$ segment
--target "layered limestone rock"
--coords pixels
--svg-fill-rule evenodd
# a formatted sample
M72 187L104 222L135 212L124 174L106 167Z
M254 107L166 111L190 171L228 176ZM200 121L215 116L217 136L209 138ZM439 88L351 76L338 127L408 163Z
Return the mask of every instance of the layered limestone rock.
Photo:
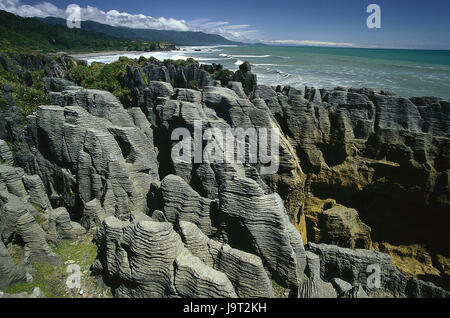
M5 165L0 165L0 182L7 192L18 197L23 197L27 195L24 185L21 178L25 175L23 169L4 164Z
M414 278L409 279L392 264L390 256L376 251L371 251L360 249L348 249L331 245L308 243L309 250L320 257L321 277L328 280L337 277L346 281L354 285L360 285L370 296L377 297L431 297L428 295L433 295L433 297L449 297L450 293L432 283L420 281ZM358 290L354 291L357 295Z
M405 98L386 92L377 92L371 89L341 88L319 90L309 87L299 91L288 87L277 89L261 85L255 91L255 98L263 99L295 150L300 160L302 169L307 175L306 189L309 195L324 199L333 198L339 203L356 210L361 218L371 229L371 238L375 241L401 245L416 243L429 246L434 252L448 257L448 250L440 238L447 232L449 199L449 137L448 133L449 117L449 101L433 97ZM360 241L361 234L367 232L358 220L354 222L358 228L352 241ZM308 230L318 236L317 222L310 219ZM367 248L368 236L364 240L358 246ZM425 210L433 212L427 217L422 217ZM312 241L320 242L320 238L310 237Z
M179 236L173 229L171 224L144 220L132 223L121 221L113 217L109 217L104 220L103 225L100 229L96 241L99 248L102 252L94 265L94 272L106 275L108 280L116 282L114 288L116 297L167 297L172 296L209 298L210 297L236 297L236 293L230 281L225 274L215 270L190 253L184 246Z
M55 240L68 239L75 239L85 234L86 230L78 223L71 221L70 216L68 212L63 206L57 209L51 210L49 220L49 233Z
M212 224L214 215L213 209L217 206L217 203L209 199L203 198L196 192L180 177L172 175L165 177L161 183L161 188L163 205L163 209L165 217L169 222L173 223L177 220L191 222L198 226L206 235L213 235L217 230Z
M83 227L87 229L93 229L100 226L103 221L106 217L106 213L102 207L100 201L96 199L95 199L86 203L84 209L82 218L80 222Z
M103 91L85 90L78 87L70 87L70 89L50 94L52 102L61 106L41 106L35 115L29 116L30 128L36 152L34 168L43 180L52 202L64 204L72 214L79 218L87 203L93 200L98 200L106 215L114 215L125 220L135 213L144 213L146 209L146 197L152 181L159 180L158 171L157 153L153 145L153 137L150 125L140 109L133 109L128 112L112 94ZM84 223L89 227L90 222Z
M23 183L27 192L29 196L29 202L36 204L45 210L48 208L52 208L46 192L45 187L41 179L38 175L24 175L22 178Z
M345 291L341 294L340 293L339 298L369 298L369 297L362 287L360 285L353 287L349 290Z
M0 291L7 289L11 285L15 283L28 280L27 279L26 273L25 269L20 266L16 266L13 262L7 249L1 240L0 242Z
M250 101L236 89L238 94L233 90L221 87L205 86L202 92L183 89L177 89L174 96L177 100L168 100L167 90L158 90L160 95L153 95L153 113L156 114L155 122L161 138L160 145L175 144L169 137L174 128L185 127L194 135L196 121L202 121L201 131L203 135L208 128L219 129L224 137L227 133L226 129L238 128L243 131L236 131L237 137L242 138L243 147L247 149L245 155L249 157L252 145L248 141L254 142L248 133L250 128L255 129L264 128L269 129L269 134L274 133L279 141L279 159L271 162L276 168L272 172L261 163L261 157L258 158L255 164L247 164L243 166L239 164L225 165L203 160L203 164L194 164L189 162L177 163L171 163L170 151L166 150L164 158L168 158L168 163L164 163L165 170L173 173L181 177L203 196L212 199L217 198L218 189L222 181L233 175L223 170L223 167L243 171L246 176L255 180L269 192L278 192L285 202L290 218L293 220L300 210L305 179L295 152L282 132L276 121L271 115L262 99ZM235 159L239 150L236 146L232 149L226 146L223 150L225 154L230 153ZM270 136L265 147L270 149ZM155 85L150 81L150 86ZM269 172L264 173L264 168Z
M240 65L239 66L239 70L234 74L233 81L237 81L242 83L243 90L247 95L251 95L255 91L257 84L257 79L256 75L251 73L251 66L249 62L245 62Z
M61 259L51 250L46 241L47 234L36 221L35 216L39 215L40 218L45 219L46 215L36 210L31 203L36 199L36 187L29 187L30 195L26 190L23 180L35 180L35 184L39 184L33 176L24 175L23 169L14 167L7 165L0 165L0 233L2 241L6 244L18 241L23 245L24 249L22 262L25 264L29 263L42 261L54 264L59 264ZM46 195L44 194L45 198L38 198L45 202ZM25 181L26 185L30 184Z
M236 178L226 181L219 195L220 203L219 210L221 230L227 243L231 246L260 256L264 264L268 269L273 277L279 284L290 287L298 286L303 274L306 264L306 257L301 236L295 228L289 221L288 215L278 194L265 194L261 188L254 180Z
M24 248L23 259L23 263L42 262L47 262L53 264L60 264L60 258L51 250L46 241L46 234L36 221L32 214L27 209L26 203L23 199L10 195L7 199L6 204L1 208L0 215L0 223L2 226L1 237L4 243L12 242L19 237L23 244ZM1 201L5 201L3 197Z
M152 94L153 89L148 90L148 82L154 81L168 83L171 87L184 88L192 88L195 86L199 88L207 86L214 86L215 82L214 73L222 68L218 65L200 65L194 61L181 65L176 66L170 63L160 62L156 60L141 67L127 66L125 75L121 79L121 83L133 93L134 102L141 107L149 102L149 94Z
M306 272L308 276L308 280L301 284L298 290L298 298L336 298L337 296L336 291L331 283L323 281L320 275L320 257L309 251L306 252L307 258L307 268Z
M187 249L194 255L207 265L226 274L235 288L237 296L241 298L272 298L274 297L270 280L263 266L261 259L257 256L232 248L228 245L220 243L209 238L194 224L189 222L180 221L178 227L178 231Z
M199 259L189 253L181 253L175 260L174 269L175 267L175 275L174 283L176 291L181 297L192 298L235 298L236 294L231 283L225 274L219 272L206 265Z
M0 162L2 163L6 163L12 165L14 160L13 157L13 156L8 145L5 141L0 139Z

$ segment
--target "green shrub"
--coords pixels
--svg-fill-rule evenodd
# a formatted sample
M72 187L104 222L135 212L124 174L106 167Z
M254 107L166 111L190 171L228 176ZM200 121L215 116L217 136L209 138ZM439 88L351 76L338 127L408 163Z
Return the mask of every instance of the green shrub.
M220 80L222 85L226 86L228 82L233 80L234 74L234 72L227 69L223 69L225 70L217 71L215 73L215 78L216 80Z
M147 77L144 73L141 73L141 77L146 85L147 86L149 85L149 81Z
M42 89L37 89L32 87L28 87L21 85L16 85L15 90L13 94L16 104L24 117L33 114L37 110L38 106L42 105L49 104L49 100L48 97Z
M198 81L196 80L192 80L194 81L189 81L188 86L188 88L193 89L198 89Z
M137 67L139 65L137 60L124 57L120 57L118 61L109 64L97 63L93 63L89 66L78 65L69 70L68 75L68 79L85 88L104 90L108 91L117 96L124 106L128 107L132 106L133 100L132 92L128 87L122 86L121 79L126 73L126 67L129 65ZM148 84L148 79L143 76L144 81Z
M182 59L176 60L168 59L164 60L164 62L167 66L167 64L171 64L175 66L176 67L187 67L197 63L193 58L189 58L186 60L180 60Z

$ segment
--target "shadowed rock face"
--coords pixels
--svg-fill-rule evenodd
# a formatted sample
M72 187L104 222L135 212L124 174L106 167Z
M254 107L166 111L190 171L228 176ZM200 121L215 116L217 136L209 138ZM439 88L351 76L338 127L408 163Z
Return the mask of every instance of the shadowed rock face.
M337 245L342 247L370 249L372 245L371 236L371 229L361 221L356 210L348 208L338 204L333 199L323 200L313 197L308 197L305 202L304 210L303 211L305 215L308 238L310 242L323 243Z
M243 64L226 87L220 87L213 75L219 66L176 66L158 62L136 69L129 66L122 81L135 92L135 107L127 110L111 93L81 88L61 79L47 79L46 86L52 105L40 106L36 113L27 117L27 127L10 128L19 121L13 107L8 117L8 134L0 130L2 140L11 135L20 149L12 155L7 144L0 141L0 157L5 164L0 165L0 232L4 245L21 238L27 263L39 259L57 263L45 240L75 239L88 233L94 233L99 255L91 270L111 286L116 297L274 297L271 280L291 290L291 296L360 298L369 296L408 297L449 297L449 293L431 283L407 277L394 266L389 256L383 253L353 248L371 248L373 240L396 238L415 240L414 232L423 234L432 248L446 255L441 238L448 226L448 176L448 112L449 102L434 98L404 98L367 89L349 89L319 90L258 86L248 64ZM227 128L253 128L272 128L279 142L279 168L275 174L263 174L264 163L241 162L225 163L212 160L176 162L172 160L171 151L178 141L171 138L173 129L183 127L193 134L198 120L202 120L201 133L212 127L224 132ZM25 277L20 268L12 266L7 249L0 246L0 279L6 286ZM381 287L374 290L368 283L367 266L374 264L381 267ZM247 157L251 138L242 138ZM188 89L194 80L202 90ZM420 233L421 227L432 229L433 233ZM22 168L12 167L11 162L17 162ZM43 220L42 225L36 222L38 214ZM311 241L306 252L304 244Z
M426 244L433 254L450 255L448 248L441 238L448 231L449 185L449 101L432 97L413 98L409 99L368 89L348 89L320 90L306 87L304 92L287 88L278 91L266 86L258 86L254 96L264 100L298 155L302 169L307 175L307 198L334 199L339 203L357 210L363 222L371 227L371 236L374 241L403 245L419 243ZM343 230L341 244L331 238L309 236L310 240L349 247L353 247L353 243L345 243ZM317 231L317 221L308 224L308 233ZM328 228L326 220L321 230Z
M431 283L418 280L414 278L409 279L392 264L389 256L380 252L357 249L354 250L330 245L309 243L308 248L312 252L320 257L320 273L323 278L329 280L334 277L338 277L352 284L359 284L367 291L370 296L377 297L441 297L446 298L450 297L450 293L439 287ZM374 274L379 270L379 286L377 286Z

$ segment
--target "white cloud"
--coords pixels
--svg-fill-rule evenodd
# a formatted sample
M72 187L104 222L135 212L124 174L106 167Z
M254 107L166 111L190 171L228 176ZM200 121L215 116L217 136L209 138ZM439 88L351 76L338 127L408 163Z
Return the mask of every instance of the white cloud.
M200 31L208 33L213 33L221 35L229 39L241 41L245 40L248 36L257 32L253 30L248 30L249 25L230 25L225 21L211 21L208 19L199 19L188 22L184 20L162 17L157 18L140 14L132 14L115 10L104 11L92 6L81 8L81 21L93 21L114 26L121 26L133 28L184 31ZM48 2L42 2L32 6L28 5L22 4L20 0L0 0L0 10L4 10L24 17L51 17L67 18L68 14L64 8L59 8Z
M318 41L304 40L271 40L269 41L264 41L262 42L267 44L286 45L295 45L316 46L327 46L346 47L356 47L356 44L352 43L336 42Z

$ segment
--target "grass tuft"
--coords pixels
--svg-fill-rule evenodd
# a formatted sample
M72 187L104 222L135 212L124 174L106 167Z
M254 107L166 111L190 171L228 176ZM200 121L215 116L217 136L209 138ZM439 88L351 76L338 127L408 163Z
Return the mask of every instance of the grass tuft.
M73 293L67 289L65 282L67 278L70 274L66 272L67 266L55 266L45 263L36 263L31 266L35 272L33 276L33 282L20 282L9 287L5 292L11 294L15 294L25 292L30 293L34 287L39 287L47 298L53 298L72 297ZM63 240L57 244L49 244L55 253L60 256L63 262L71 260L75 262L75 264L79 265L82 271L88 272L89 268L96 258L97 252L97 246L87 239L79 242ZM16 252L11 253L11 248L10 253L17 264Z

